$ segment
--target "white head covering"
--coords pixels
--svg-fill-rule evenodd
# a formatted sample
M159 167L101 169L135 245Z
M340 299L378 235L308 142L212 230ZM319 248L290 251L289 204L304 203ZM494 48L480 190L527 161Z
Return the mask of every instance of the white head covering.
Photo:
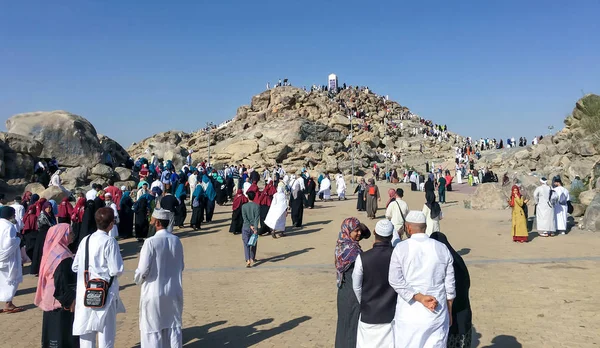
M394 229L394 225L389 220L385 219L378 221L375 228L375 233L380 236L383 237L388 237L392 235Z
M171 212L168 210L159 208L155 208L152 215L153 218L161 220L170 220L172 212Z
M426 222L426 218L422 211L415 211L413 210L408 213L406 217L406 222L411 223L421 224L425 224Z
M127 189L127 187L123 185L122 187L121 185L121 191L126 191Z
M547 179L546 177L542 177L540 180L540 181L542 184L546 184L547 183Z

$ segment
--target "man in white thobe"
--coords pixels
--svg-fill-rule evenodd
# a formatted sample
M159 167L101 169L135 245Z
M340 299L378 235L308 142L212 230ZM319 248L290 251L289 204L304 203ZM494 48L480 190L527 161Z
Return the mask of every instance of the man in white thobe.
M357 256L352 276L352 284L354 292L360 305L360 314L357 333L357 348L394 348L393 327L392 323L394 318L397 299L397 294L388 281L390 261L393 249L391 243L394 226L389 220L380 220L375 226L375 241L373 248Z
M557 201L554 191L547 185L547 179L543 176L540 181L542 185L536 188L533 195L536 206L535 214L536 216L536 227L539 235L543 237L547 237L554 234L556 230L556 225L554 209L554 205Z
M399 188L395 190L396 192L395 200L388 205L385 215L388 220L390 220L394 227L394 232L392 240L392 246L394 247L402 240L402 236L406 233L404 229L405 218L409 212L409 208L407 203L402 199L404 193L403 189Z
M0 210L0 302L5 302L4 308L0 310L0 313L15 313L24 310L14 305L12 301L20 283L23 281L20 245L20 239L16 227L14 223L15 219L15 209L9 206L3 206Z
M125 309L119 295L119 284L118 277L123 273L123 262L117 241L108 235L114 224L115 219L113 209L106 207L102 207L94 214L98 230L82 240L75 256L72 268L73 272L77 273L77 280L75 314L73 326L73 335L80 336L80 348L114 348L116 331L116 313L124 313ZM89 279L103 279L108 282L112 282L108 292L104 307L100 308L92 308L84 306L84 298L86 287L84 279L86 246L89 242Z
M139 263L134 276L135 283L141 285L139 322L140 323L141 348L177 348L182 347L182 322L183 302L182 273L184 266L183 248L180 239L167 230L172 213L163 209L155 209L152 215L151 223L157 230L156 234L145 241L140 254Z
M426 217L421 211L410 211L406 218L407 232L410 238L400 243L395 247L391 258L389 272L389 282L398 294L394 323L394 329L395 347L412 348L446 348L452 309L452 302L456 295L454 278L453 259L447 247L443 244L430 238L426 233Z
M564 187L562 182L560 176L556 176L553 180L554 192L557 201L554 207L554 211L556 223L556 230L563 235L566 234L568 218L568 203L570 200L570 194L568 190Z
M336 175L336 188L338 196L338 200L342 200L340 199L346 200L345 194L347 189L343 175L340 173Z
M15 209L15 225L17 229L17 232L21 232L24 226L23 218L24 216L24 208L22 204L21 203L21 198L20 196L16 196L13 202L10 206L14 209Z
M323 197L322 200L330 200L331 198L331 182L327 173L324 178L322 180L320 185L319 186L319 191L317 195L320 196L322 193Z

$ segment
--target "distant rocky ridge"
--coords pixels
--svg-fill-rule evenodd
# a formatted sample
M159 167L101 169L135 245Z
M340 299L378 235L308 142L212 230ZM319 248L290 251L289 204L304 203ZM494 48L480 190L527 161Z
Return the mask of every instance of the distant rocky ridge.
M446 142L438 143L422 136L409 136L408 129L421 126L416 119L402 121L405 129L387 129L384 120L399 120L400 116L408 114L409 109L396 102L387 100L371 92L352 89L343 90L332 99L324 92L307 92L296 87L286 86L267 90L253 97L250 104L239 107L234 120L225 127L211 131L210 135L203 131L188 134L183 132L171 131L157 134L131 146L128 151L133 157L148 156L153 152L160 158L173 160L176 165L180 165L190 149L194 163L207 159L209 140L212 163L217 166L228 164L244 164L260 169L280 164L292 173L304 167L316 172L341 172L349 176L352 170L352 156L350 134L350 120L346 115L345 108L355 108L366 113L365 121L372 127L369 131L359 126L364 120L354 119L354 139L357 143L354 159L356 175L363 176L375 162L382 164L386 159L377 152L386 151L397 151L403 154L404 163L396 163L395 167L418 166L423 170L425 161L445 162L452 159L451 144ZM423 143L423 154L419 153L421 146ZM340 100L344 101L344 106L340 105Z

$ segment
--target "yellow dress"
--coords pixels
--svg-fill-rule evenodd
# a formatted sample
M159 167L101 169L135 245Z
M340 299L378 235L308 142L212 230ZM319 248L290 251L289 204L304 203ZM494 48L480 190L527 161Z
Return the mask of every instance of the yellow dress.
M524 202L522 197L514 197L514 205L512 213L512 231L513 241L528 241L527 221L522 207Z

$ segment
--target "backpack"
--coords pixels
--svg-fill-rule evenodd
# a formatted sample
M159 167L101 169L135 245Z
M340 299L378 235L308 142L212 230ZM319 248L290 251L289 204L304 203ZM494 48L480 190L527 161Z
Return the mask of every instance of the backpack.
M200 203L199 202L199 197L195 197L193 201L192 202L192 207L195 208L199 207Z
M376 195L376 191L375 186L370 186L369 189L369 195L374 196Z

